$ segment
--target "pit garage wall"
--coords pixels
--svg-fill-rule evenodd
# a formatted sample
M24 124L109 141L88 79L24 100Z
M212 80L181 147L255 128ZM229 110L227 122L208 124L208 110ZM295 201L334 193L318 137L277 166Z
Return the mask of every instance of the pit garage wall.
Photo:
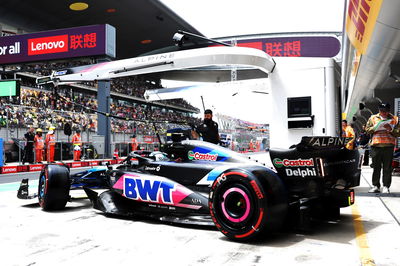
M338 127L339 108L338 101L338 94L335 90L335 72L333 59L319 58L281 57L273 59L276 61L276 67L273 73L270 74L269 79L271 91L271 104L270 139L272 148L288 148L292 145L300 142L302 136L338 136L339 132ZM305 97L311 95L311 113L314 117L314 125L310 128L288 128L288 115L287 98L292 97ZM305 121L310 117L304 117Z

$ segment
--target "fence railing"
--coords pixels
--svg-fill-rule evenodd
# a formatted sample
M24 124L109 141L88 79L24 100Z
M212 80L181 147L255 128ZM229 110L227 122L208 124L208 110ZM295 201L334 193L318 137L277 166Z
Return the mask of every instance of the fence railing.
M14 138L13 140L5 141L3 143L3 159L4 163L14 163L23 164L23 162L28 163L38 163L36 160L36 151L34 146L32 150L27 152L26 141L24 140ZM88 142L82 142L80 160L102 159L106 159L105 156L98 147L104 145L104 143ZM64 141L56 141L55 146L54 161L66 161L74 159L74 148L72 142ZM126 157L134 148L130 142L114 142L110 144L113 157ZM159 149L159 143L154 143L138 142L136 150L142 150L153 151ZM43 161L47 163L46 152L46 148L43 151Z

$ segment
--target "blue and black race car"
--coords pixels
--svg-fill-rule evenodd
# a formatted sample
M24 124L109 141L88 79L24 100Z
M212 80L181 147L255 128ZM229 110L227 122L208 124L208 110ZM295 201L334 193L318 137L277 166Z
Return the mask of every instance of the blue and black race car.
M273 169L250 160L235 152L210 143L193 140L185 140L164 145L163 151L142 155L132 154L120 165L113 168L109 166L91 169L71 176L68 168L61 165L48 164L40 174L38 196L41 207L48 211L62 209L70 199L70 188L82 187L92 202L95 208L109 215L137 217L143 216L176 223L187 223L216 226L224 235L233 240L246 241L276 230L288 221L294 221L304 227L313 217L323 214L337 217L340 213L340 208L354 204L354 192L352 188L359 185L361 169L361 159L358 151L351 151L344 148L345 140L341 138L323 137L303 137L302 142L287 150L270 150L271 161L274 165ZM20 198L29 198L28 189L28 181L24 179L18 194ZM99 194L94 188L103 188L103 192Z

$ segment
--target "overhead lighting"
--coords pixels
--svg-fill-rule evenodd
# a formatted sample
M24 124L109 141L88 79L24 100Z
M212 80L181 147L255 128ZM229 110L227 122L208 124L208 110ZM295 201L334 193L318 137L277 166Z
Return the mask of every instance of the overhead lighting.
M141 40L140 43L143 44L148 44L152 42L152 40L148 39L144 39L146 40Z
M82 2L75 2L77 3L72 3L69 7L71 10L76 11L81 11L85 10L90 6L86 3Z

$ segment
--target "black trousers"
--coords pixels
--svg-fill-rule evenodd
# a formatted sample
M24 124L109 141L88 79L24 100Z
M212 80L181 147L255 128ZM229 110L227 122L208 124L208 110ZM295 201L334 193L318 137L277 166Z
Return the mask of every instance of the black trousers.
M22 163L28 162L33 164L34 160L33 145L32 147L26 146L24 150L24 156L22 160Z
M380 187L380 177L381 169L383 169L383 186L390 187L392 178L392 162L393 158L394 146L382 147L377 147L371 146L371 153L373 168L372 182L374 186Z
M369 161L370 151L368 147L367 149L365 149L363 164L364 166L368 166L369 165Z

